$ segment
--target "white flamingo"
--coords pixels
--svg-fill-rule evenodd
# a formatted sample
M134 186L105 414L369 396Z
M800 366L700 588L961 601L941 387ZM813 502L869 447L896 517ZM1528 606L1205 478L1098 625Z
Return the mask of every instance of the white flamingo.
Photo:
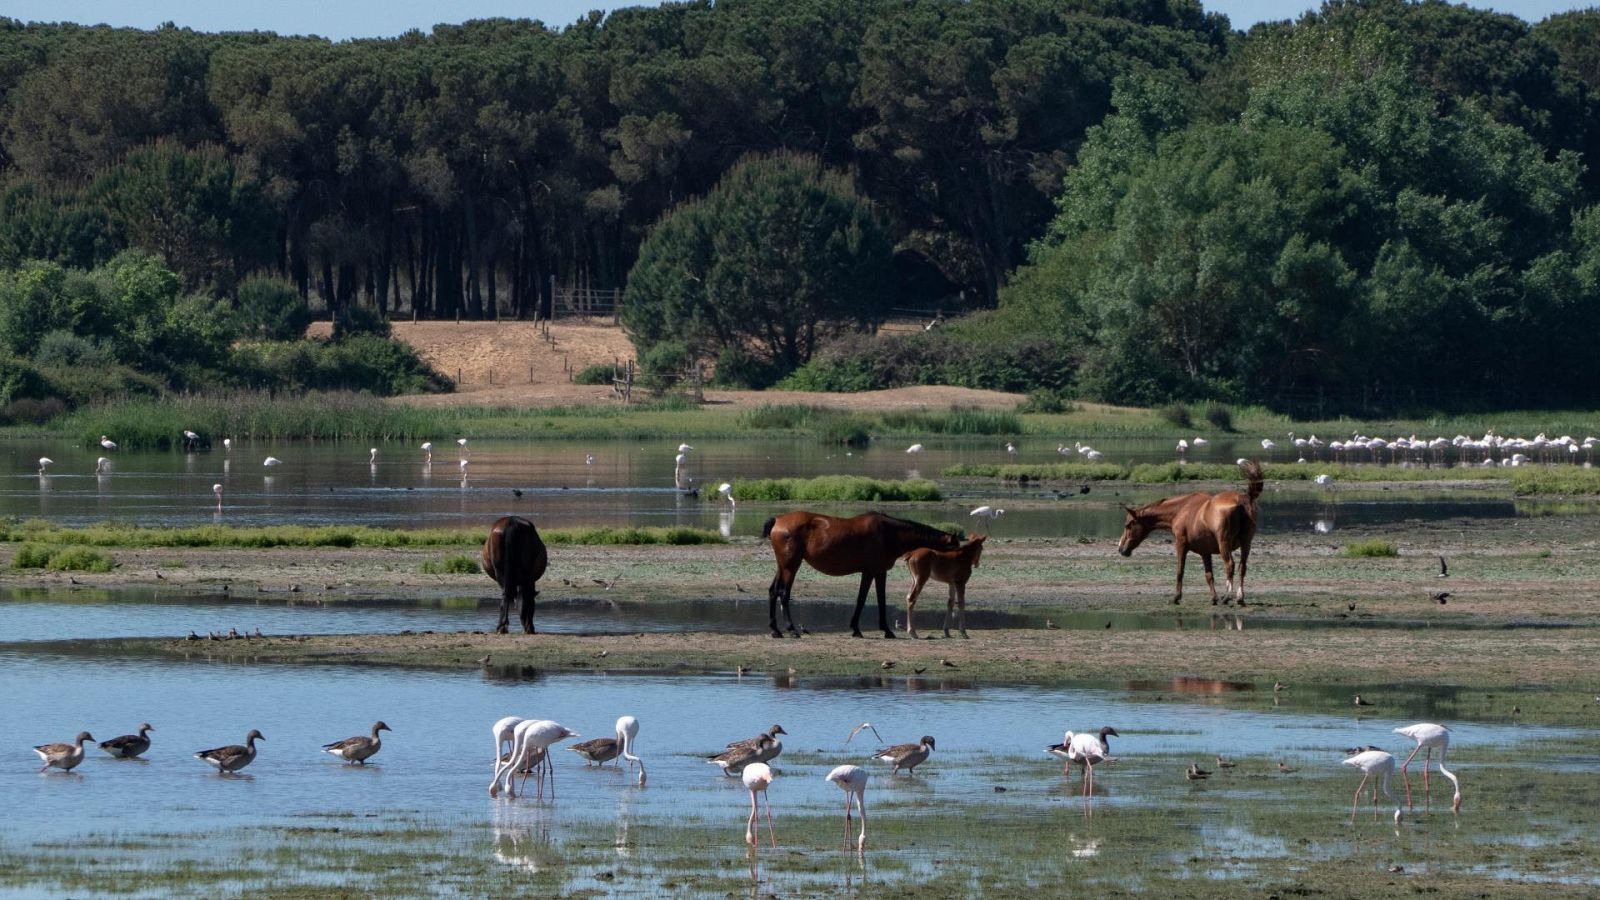
M1398 827L1404 812L1389 790L1389 783L1395 768L1394 756L1382 750L1368 749L1342 761L1344 765L1360 768L1363 772L1363 778L1354 795L1351 821L1353 825L1361 793L1369 778L1377 774L1379 780L1372 793L1374 819L1377 813L1376 798L1380 786L1386 798L1397 803L1393 820Z
M212 486L212 490L216 498L219 511L222 506L222 501L223 485L219 483L216 483Z
M506 754L510 752L511 746L514 740L514 728L525 719L517 716L507 716L497 721L492 727L492 733L495 742L494 757L494 763L497 768Z
M431 464L432 458L433 445L432 442L425 442L419 446L424 454L424 460L425 464Z
M923 445L920 443L915 443L906 449L905 453L914 455L922 453L924 449Z
M38 473L40 477L48 477L48 467L55 462L47 457L40 457L38 461L39 465Z
M719 493L726 499L730 506L736 508L736 501L732 494L732 484L724 482L718 486Z
M263 466L268 467L274 467L282 465L282 461L277 458L272 456L267 456L263 462Z
M1424 768L1425 808L1431 808L1431 794L1429 786L1428 765L1435 747L1440 752L1439 771L1452 782L1455 790L1452 802L1452 812L1459 814L1462 799L1457 776L1445 768L1445 759L1450 740L1450 731L1446 726L1430 723L1420 723L1392 730L1415 741L1417 745L1400 766L1406 790L1407 810L1414 809L1411 796L1407 768L1418 752L1425 750Z
M107 435L101 435L100 444L105 450L113 450L117 449L117 444L109 439Z
M470 450L468 447L468 438L459 438L457 443L464 458L470 458Z
M751 801L751 812L747 822L746 843L753 847L758 846L758 818L757 793L767 798L766 807L770 846L776 847L770 805L770 796L766 793L774 777L770 767L764 763L751 763L744 768L741 776L743 783L749 792Z
M685 443L680 443L677 449L679 453L687 453L693 451L695 448Z
M1109 736L1121 736L1113 727L1108 726L1101 728L1098 734L1065 732L1063 742L1046 748L1046 752L1064 759L1063 775L1067 774L1071 763L1077 762L1086 767L1082 793L1086 796L1092 794L1094 764L1110 759Z
M110 460L106 457L98 457L96 463L95 474L108 474Z
M842 765L833 769L825 776L825 780L837 784L846 794L844 833L848 843L851 827L851 805L853 799L860 815L861 823L860 831L856 844L858 851L863 850L866 832L866 815L864 803L864 797L869 775L865 769L854 765Z
M231 438L224 438L222 443L226 452L231 452L232 447L232 443Z
M616 737L622 758L628 761L630 765L637 763L639 767L639 774L637 783L642 786L646 781L646 772L645 767L641 759L633 753L634 746L639 730L639 722L635 717L626 715L619 718L615 724Z
M377 464L378 448L371 448L370 450L369 465L375 466Z
M518 764L532 753L540 754L539 768L549 774L553 800L555 795L553 780L553 766L549 758L548 748L556 742L580 735L549 719L518 722L514 730L512 750L510 757L498 764L489 791L490 797L497 797L501 780L505 779L508 796L515 796L514 777ZM544 776L540 773L538 781L538 792L542 799Z

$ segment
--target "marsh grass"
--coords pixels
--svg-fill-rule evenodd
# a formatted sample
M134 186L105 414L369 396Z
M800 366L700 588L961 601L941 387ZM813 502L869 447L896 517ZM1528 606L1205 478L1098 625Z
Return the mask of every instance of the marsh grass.
M458 574L475 575L482 571L479 561L470 556L458 555L452 555L436 560L427 560L420 564L419 571L423 574L433 574L437 575Z
M1600 495L1600 471L1567 465L1531 466L1508 468L1383 466L1321 462L1317 463L1263 463L1263 474L1268 481L1309 483L1324 474L1333 478L1336 490L1339 483L1457 483L1480 482L1507 485L1518 495ZM1239 482L1243 478L1237 465L1221 463L1187 463L1175 462L1126 466L1113 463L1064 462L1051 464L959 464L946 467L941 474L949 478L996 478L1008 481L1117 481L1150 484L1189 482Z
M36 544L30 544L20 548L13 558L11 565L13 569L48 569L54 571L77 571L99 573L111 572L114 563L112 557L83 547L53 547Z
M834 501L857 502L929 502L943 499L939 489L933 482L924 480L880 480L857 476L834 475L811 478L756 479L735 482L731 491L737 500L776 502L811 502Z
M1375 538L1348 544L1343 551L1343 555L1350 558L1394 558L1399 556L1399 550L1388 540Z
M347 548L362 547L399 548L476 547L482 544L486 532L479 530L451 529L382 529L365 526L286 526L246 527L214 525L179 528L156 528L113 523L71 529L38 519L19 522L0 522L0 542L26 542L39 550L28 551L27 559L45 549L38 545L70 545L137 548L219 548L260 549L286 547ZM539 532L546 544L603 545L697 544L726 543L726 539L714 531L680 526L654 526L633 528L607 527L543 529ZM13 561L14 568L37 567L16 565L15 559L24 557L25 546Z

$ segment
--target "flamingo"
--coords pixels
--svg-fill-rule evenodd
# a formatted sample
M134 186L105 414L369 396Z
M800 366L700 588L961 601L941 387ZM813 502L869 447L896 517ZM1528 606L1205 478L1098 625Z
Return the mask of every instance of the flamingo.
M377 464L378 448L371 448L370 450L369 465L375 466Z
M53 460L47 457L40 457L38 461L39 465L38 473L40 477L48 477L48 467L54 463Z
M105 450L113 450L117 449L117 444L109 439L107 435L101 435L100 444Z
M922 453L924 449L923 445L920 443L915 443L906 449L905 453L914 455Z
M514 728L523 721L523 717L513 716L507 716L497 721L492 727L492 734L495 742L494 757L496 768L500 764L506 753L510 751L514 738Z
M226 452L231 452L232 447L232 443L231 438L224 438L222 443Z
M681 479L683 465L686 459L686 453L678 453L675 457L675 479Z
M501 780L505 777L508 796L515 796L514 775L518 763L523 760L532 752L542 755L541 768L548 769L551 777L552 797L554 799L553 766L549 760L548 748L556 742L579 735L556 722L549 720L533 720L520 722L515 726L511 756L497 765L495 775L489 789L490 797L497 797ZM542 773L539 778L539 796L542 797L543 779Z
M470 459L464 458L459 461L459 469L464 479L466 475L470 464Z
M1379 776L1379 782L1372 792L1374 816L1376 820L1376 797L1379 786L1388 799L1395 800L1389 789L1389 782L1395 767L1394 756L1382 750L1368 749L1354 755L1342 761L1344 765L1360 768L1363 772L1363 778L1354 795L1352 810L1351 825L1354 821L1361 792L1368 780L1375 774ZM1402 819L1403 812L1396 800L1394 820L1397 827Z
M423 451L425 464L431 464L433 446L432 442L425 442L420 445L420 449Z
M594 463L595 458L593 454L587 454L585 460L585 464L592 466Z
M277 458L272 456L267 456L263 462L263 466L268 467L275 467L281 465L282 461Z
M1458 814L1462 800L1457 776L1445 768L1445 758L1450 739L1450 732L1447 727L1431 723L1421 723L1392 730L1416 741L1417 745L1408 756L1400 768L1406 789L1408 811L1413 809L1407 769L1417 752L1426 749L1424 765L1425 804L1431 809L1431 796L1428 777L1428 765L1433 749L1438 748L1440 755L1439 771L1452 782L1455 789L1452 804L1452 812Z
M217 501L217 506L220 511L222 505L222 497L223 485L220 483L214 483L212 489Z
M470 451L468 447L468 438L459 438L457 443L464 458L470 458Z
M108 474L110 460L106 457L98 457L96 463L95 472L97 475L102 474Z
M193 442L199 440L199 435L192 430L184 429L182 433L186 440Z
M732 484L724 482L718 486L719 493L727 500L731 507L736 508L736 501L732 494Z
M1276 443L1270 439L1263 438L1260 442L1262 449L1266 451L1269 456L1276 447Z
M1201 447L1205 446L1209 443L1207 439L1197 436L1192 442L1192 446L1197 447Z
M694 450L693 446L681 442L677 449L680 454L685 454Z
M1181 455L1186 453L1189 448L1189 442L1184 439L1180 439L1177 443L1176 448L1176 452Z
M638 783L641 787L646 781L646 771L642 760L633 753L634 744L639 730L639 722L634 716L623 715L615 723L616 738L621 751L621 756L631 764L637 763L639 767Z
M1064 759L1063 775L1067 774L1070 764L1076 761L1085 767L1083 795L1092 795L1093 764L1110 759L1108 737L1120 735L1115 728L1107 726L1100 729L1099 734L1065 732L1063 742L1046 748L1046 752Z
M825 776L825 780L837 784L846 794L844 833L848 843L851 821L851 805L853 799L860 814L861 822L861 830L856 843L858 851L863 851L866 831L866 816L864 804L864 797L869 775L865 769L854 765L840 765L832 770Z
M753 848L758 846L758 836L757 793L767 797L767 819L769 830L769 840L772 847L776 846L770 807L770 797L766 792L772 782L774 775L770 767L764 763L751 763L744 768L741 778L750 795L752 807L747 823L746 842Z

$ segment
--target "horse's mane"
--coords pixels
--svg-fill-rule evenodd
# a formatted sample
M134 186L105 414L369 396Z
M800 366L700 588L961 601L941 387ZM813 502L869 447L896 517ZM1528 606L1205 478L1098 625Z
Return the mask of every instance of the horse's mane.
M920 538L931 539L941 536L948 536L949 532L918 522L893 516L879 511L871 511L869 515L875 515L893 524L916 532Z
M1259 497L1263 489L1263 472L1258 460L1246 460L1240 467L1248 483L1247 494L1252 504Z

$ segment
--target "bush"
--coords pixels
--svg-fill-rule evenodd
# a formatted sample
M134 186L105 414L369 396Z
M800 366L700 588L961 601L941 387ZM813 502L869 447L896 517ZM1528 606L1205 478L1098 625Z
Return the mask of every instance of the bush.
M37 569L46 568L56 571L110 572L114 562L109 556L81 546L59 547L50 547L38 544L26 544L18 550L10 566L15 569Z
M1230 432L1234 430L1232 410L1226 404L1211 402L1206 405L1204 412L1204 417L1206 421L1219 430L1225 432Z
M24 424L41 425L60 415L66 411L66 406L59 398L50 397L43 399L24 398L15 400L0 409L0 424Z
M1172 403L1161 408L1158 414L1162 419L1179 428L1188 429L1192 427L1193 422L1190 410L1184 403Z
M984 331L971 334L955 328L910 334L846 335L827 345L808 363L777 384L780 389L855 392L921 384L939 384L1008 391L1027 391L1041 388L1060 390L1067 388L1073 372L1062 346L1048 338L1012 334L1002 340Z
M45 334L32 354L33 361L40 367L97 367L113 363L114 355L109 348L91 339L63 330L56 330Z
M764 389L778 382L782 375L781 367L770 360L764 360L738 348L729 347L722 350L717 359L714 377L717 384L729 387L745 389Z
M309 304L290 283L274 278L257 276L245 280L238 289L236 297L236 323L242 336L253 339L286 341L303 339L312 319Z
M372 336L386 338L391 334L391 323L376 309L356 304L349 304L334 315L332 336L335 341L360 336Z
M375 335L355 335L339 340L268 341L242 345L233 351L231 366L246 386L298 391L329 390L369 391L384 396L409 393L446 392L454 387L448 378L430 368L408 344Z
M1391 542L1381 539L1372 539L1346 545L1343 556L1354 558L1389 558L1396 557L1400 554Z
M1041 388L1030 391L1028 398L1016 408L1018 413L1036 413L1055 414L1075 412L1078 406L1059 390Z
M35 544L26 544L18 549L11 562L11 568L18 569L43 568L48 564L52 550L47 547Z
M909 411L894 411L883 413L881 419L886 429L915 434L978 435L1020 435L1023 430L1021 421L1015 412L1007 410L988 410L971 407L953 407L946 411L917 410Z
M615 368L612 364L600 363L585 367L573 376L573 383L581 385L612 385L615 375Z
M657 343L641 354L639 362L641 372L635 383L658 395L664 394L679 383L679 377L689 364L690 352L682 341L668 340Z
M733 495L737 500L782 502L805 501L889 502L928 502L941 500L942 496L934 482L923 480L886 481L856 476L822 476L815 478L758 479L733 483Z
M482 570L479 560L469 556L457 554L445 557L439 560L432 560L424 561L419 567L419 571L424 574L465 574L469 575L480 574Z

